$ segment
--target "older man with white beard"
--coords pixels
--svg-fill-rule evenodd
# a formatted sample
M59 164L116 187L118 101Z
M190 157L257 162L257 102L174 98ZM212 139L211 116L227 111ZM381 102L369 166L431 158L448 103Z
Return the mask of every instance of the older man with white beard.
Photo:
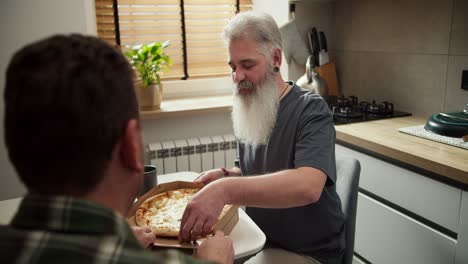
M207 184L189 203L181 221L181 231L179 239L183 241L192 240L211 231L216 219L225 204L246 205L248 214L265 233L267 237L267 246L258 254L249 260L249 263L340 263L344 248L344 217L341 210L341 203L335 188L336 174L334 145L335 141L335 132L332 120L332 115L325 101L318 95L302 89L293 83L284 81L279 73L279 68L282 62L282 48L280 31L272 17L266 14L249 12L236 15L224 30L224 35L229 51L228 63L232 70L232 78L236 85L232 116L235 135L240 142L239 149L240 167L215 169L202 173L195 181Z

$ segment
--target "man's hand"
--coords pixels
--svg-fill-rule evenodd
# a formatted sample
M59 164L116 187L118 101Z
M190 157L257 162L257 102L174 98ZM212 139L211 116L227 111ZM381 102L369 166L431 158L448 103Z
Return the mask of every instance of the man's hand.
M152 243L153 244L156 238L156 237L152 231L149 227L144 227L132 226L131 228L133 232L133 233L142 247L145 248L149 247Z
M218 263L225 264L229 264L233 263L234 253L232 241L229 237L225 236L222 231L217 231L214 236L206 240L198 247L196 252L195 257L206 260L209 260Z
M194 181L196 183L202 183L205 185L207 185L209 183L224 177L224 172L220 169L214 169L210 170L203 172L199 175L197 177Z
M209 184L196 193L187 205L181 220L181 223L179 235L179 241L195 241L201 236L206 236L212 231L213 227L225 204L225 196L226 194L220 184Z

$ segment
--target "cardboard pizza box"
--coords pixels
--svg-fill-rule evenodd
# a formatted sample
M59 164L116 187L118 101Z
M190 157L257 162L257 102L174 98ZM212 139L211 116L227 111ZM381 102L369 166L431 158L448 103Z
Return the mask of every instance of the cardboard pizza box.
M136 226L135 218L135 214L139 206L147 199L153 196L163 192L173 190L185 188L202 188L204 184L198 184L191 182L179 181L175 181L158 185L140 197L138 199L132 206L127 217L128 222L130 226ZM232 205L223 217L216 223L214 227L214 231L221 230L223 231L225 235L229 235L234 227L237 223L239 219L238 210L239 206ZM154 245L158 247L185 248L197 248L200 243L207 238L202 238L195 242L191 243L180 243L177 238L165 237L157 237Z

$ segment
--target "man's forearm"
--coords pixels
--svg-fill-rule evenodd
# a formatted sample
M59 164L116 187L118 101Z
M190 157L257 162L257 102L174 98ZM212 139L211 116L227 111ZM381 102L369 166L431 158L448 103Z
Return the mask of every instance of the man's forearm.
M312 168L305 167L303 168L286 170L266 175L247 177L226 177L220 180L216 183L225 193L226 203L257 207L274 208L284 208L304 205L316 202L320 197L324 185L326 180L326 175L319 170Z

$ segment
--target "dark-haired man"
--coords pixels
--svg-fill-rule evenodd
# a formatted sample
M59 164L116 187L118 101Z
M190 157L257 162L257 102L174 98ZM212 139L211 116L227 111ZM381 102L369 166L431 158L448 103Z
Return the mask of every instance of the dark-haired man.
M205 262L173 251L165 251L157 255L142 248L153 242L156 237L147 229L136 228L132 231L124 218L139 190L143 180L142 143L137 102L133 85L133 71L122 53L100 39L78 35L57 35L29 45L19 50L13 57L7 70L5 92L5 136L9 157L28 192L9 226L0 227L0 263L188 263ZM199 247L198 257L220 263L231 263L233 256L232 242L220 232Z

